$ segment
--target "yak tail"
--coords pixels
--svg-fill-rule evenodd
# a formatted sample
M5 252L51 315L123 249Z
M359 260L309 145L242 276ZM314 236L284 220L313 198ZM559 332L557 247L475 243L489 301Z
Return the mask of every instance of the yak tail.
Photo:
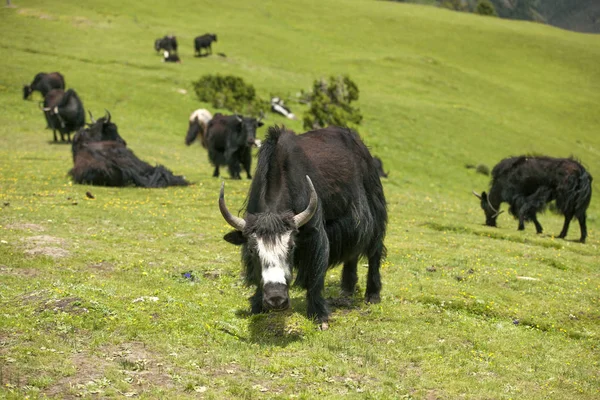
M576 209L576 214L580 214L585 213L590 203L592 194L592 176L588 172L584 170L578 180L578 186L577 188L575 205Z
M145 178L145 187L156 188L171 186L186 186L190 183L182 176L175 175L169 170L165 167L161 165L157 165Z

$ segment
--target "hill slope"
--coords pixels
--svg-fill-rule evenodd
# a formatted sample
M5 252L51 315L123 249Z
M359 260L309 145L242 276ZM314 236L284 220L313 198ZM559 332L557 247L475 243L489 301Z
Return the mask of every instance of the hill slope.
M598 398L597 367L600 239L599 204L594 196L588 212L589 241L584 245L571 241L580 235L573 223L567 241L555 239L563 218L549 213L539 217L546 233L536 236L532 227L517 233L515 221L503 214L496 229L483 226L484 216L470 190L487 188L488 178L463 168L466 163L493 165L505 156L529 153L579 157L593 176L600 177L600 69L600 37L563 31L539 24L481 17L429 7L365 0L302 0L291 3L268 0L253 5L241 0L214 2L177 0L172 2L62 1L54 4L35 0L0 9L0 108L0 205L0 281L0 346L2 390L7 397L92 395L185 398L200 392L214 398L369 396L419 398ZM334 305L331 329L321 334L305 316L304 292L294 290L292 312L249 317L246 299L252 292L240 283L239 251L220 239L229 229L215 208L220 180L213 179L204 149L183 145L190 111L205 106L193 97L191 82L208 73L234 74L255 85L259 94L285 96L298 116L306 106L292 102L297 91L309 88L315 78L348 73L361 89L358 104L365 118L360 134L391 172L384 184L390 215L382 304L366 307L359 292L351 300L339 298L339 268L327 274L326 293ZM104 188L72 185L66 175L72 164L69 146L52 144L36 101L22 101L20 88L39 71L61 71L96 117L108 108L124 139L142 160L163 164L197 184L191 187L156 190ZM154 39L170 32L178 36L182 65L163 64L152 48ZM192 38L207 31L219 34L213 50L227 55L193 59ZM225 180L231 210L242 205L250 182ZM283 124L302 133L300 123L269 114L267 124ZM364 267L358 284L364 289Z

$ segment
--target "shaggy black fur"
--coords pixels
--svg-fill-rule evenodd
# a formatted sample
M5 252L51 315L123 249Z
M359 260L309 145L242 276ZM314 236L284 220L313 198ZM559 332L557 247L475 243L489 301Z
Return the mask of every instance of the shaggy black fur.
M58 130L61 136L61 141L64 141L64 135L67 134L67 142L71 141L70 134L83 127L85 123L85 113L82 101L74 90L70 89L64 92L60 89L53 89L46 94L44 102L44 108L49 108L49 110L44 112L48 123L53 132L55 143L57 140L56 130Z
M177 40L175 36L167 35L166 35L162 38L156 39L155 42L154 47L157 52L161 50L165 50L170 52L175 51L176 53L178 46Z
M131 185L152 188L171 186L182 186L190 184L181 176L176 176L169 170L161 165L154 167L136 157L134 153L126 147L126 143L118 133L116 125L103 117L89 127L78 132L74 137L72 148L74 167L68 172L76 183L118 187Z
M376 156L374 156L373 159L374 162L378 172L379 176L387 178L389 173L390 172L385 172L383 168L383 164L380 158Z
M246 201L246 229L242 232L232 231L224 239L236 244L243 243L242 256L247 282L258 287L251 301L253 312L263 312L261 276L262 267L255 251L254 235L267 238L286 231L293 231L289 246L291 261L296 272L295 284L307 290L307 313L321 322L327 322L329 313L326 302L322 294L326 272L329 267L344 263L341 288L347 293L353 293L357 280L357 263L360 256L368 258L369 267L367 276L366 301L376 303L380 301L381 280L379 271L381 260L385 255L384 240L387 222L386 202L377 169L372 156L357 134L349 129L331 127L298 135L279 127L270 127L268 136L259 152L257 170ZM319 199L319 205L312 219L298 230L293 223L293 216L303 211L309 202L310 188L306 179L307 174L312 181Z
M65 89L65 81L63 75L57 72L47 73L42 72L37 74L31 84L23 86L23 96L24 100L28 99L35 90L40 91L44 98L50 90L55 89Z
M481 207L485 212L487 225L496 227L496 220L501 202L509 203L509 212L519 220L518 230L524 230L524 221L531 221L535 224L537 233L542 233L542 227L536 217L537 213L543 211L548 203L555 200L557 209L565 218L564 225L559 237L566 237L570 222L575 216L579 221L581 233L580 242L585 242L587 236L586 219L586 211L591 199L592 191L592 177L579 162L571 158L561 158L520 156L505 159L496 165L492 171L492 178L489 197L484 191L481 196Z
M213 177L219 177L219 167L222 165L227 165L231 179L241 179L240 174L243 166L249 180L252 178L251 173L251 147L255 145L256 133L257 128L264 125L261 121L251 117L242 117L235 115L226 116L217 112L209 123L206 132L206 140L208 148L210 162L215 166Z

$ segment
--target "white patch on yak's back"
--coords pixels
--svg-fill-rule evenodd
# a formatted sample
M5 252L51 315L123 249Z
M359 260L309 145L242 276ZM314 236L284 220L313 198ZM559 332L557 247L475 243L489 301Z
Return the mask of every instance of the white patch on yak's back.
M196 109L190 116L189 120L192 121L197 117L200 122L204 122L206 124L212 119L212 115L208 110L204 109Z
M287 259L289 247L289 240L292 232L288 231L277 237L274 242L265 242L262 238L257 238L257 246L258 254L262 267L262 274L263 284L272 283L277 283L286 284L291 278L291 274L290 267L287 263Z

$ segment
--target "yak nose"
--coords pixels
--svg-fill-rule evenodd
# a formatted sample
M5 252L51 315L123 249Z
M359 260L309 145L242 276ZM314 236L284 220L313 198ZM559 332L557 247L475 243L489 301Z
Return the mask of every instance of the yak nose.
M283 310L289 308L289 296L276 294L270 297L265 297L264 302L265 308L272 310L278 310L276 311Z

